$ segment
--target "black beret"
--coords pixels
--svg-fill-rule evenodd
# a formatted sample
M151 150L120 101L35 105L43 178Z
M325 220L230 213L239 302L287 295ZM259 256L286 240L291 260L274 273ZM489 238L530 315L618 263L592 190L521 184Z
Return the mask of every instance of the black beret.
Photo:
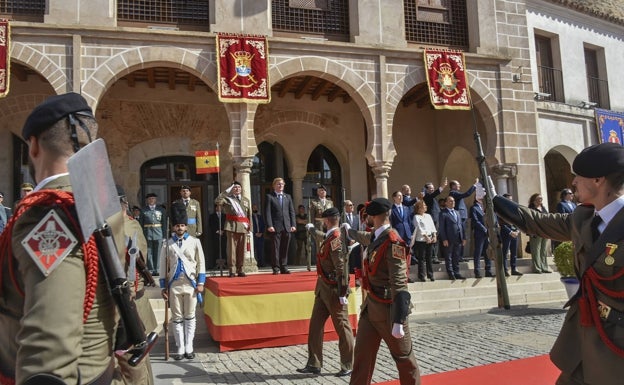
M597 178L605 176L624 169L624 147L619 144L606 142L588 147L581 151L576 157L573 162L572 168L574 173L582 177L591 178Z
M240 182L236 181L234 181L233 180L232 185L235 185L242 186Z
M135 205L135 206L132 207L132 211L137 210L141 210L141 208Z
M52 96L47 99L36 107L35 107L26 120L22 130L22 138L27 141L32 136L37 136L52 126L52 125L70 114L80 112L89 116L93 117L92 111L84 98L79 94L71 92L66 94Z
M335 216L339 216L340 214L339 210L337 208L333 207L326 209L322 214L322 216L323 218Z
M23 183L20 188L22 189L20 190L33 190L34 188L33 184L26 182L27 183Z
M186 185L182 185L180 188L180 190L191 190L190 186Z
M322 189L326 191L327 191L326 187L323 185L321 184L317 186L317 191L318 189Z
M366 207L366 213L369 215L379 215L387 212L392 208L392 203L388 199L384 198L375 198L369 202L369 203Z
M146 198L155 197L157 197L157 194L153 193L148 193L146 196Z

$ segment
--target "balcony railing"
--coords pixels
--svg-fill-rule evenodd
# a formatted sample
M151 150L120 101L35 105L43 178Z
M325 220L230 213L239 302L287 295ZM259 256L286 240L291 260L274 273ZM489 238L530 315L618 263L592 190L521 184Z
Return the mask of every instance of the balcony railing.
M610 105L608 81L599 79L599 78L588 76L587 80L588 84L588 93L589 101L592 102L597 103L597 107L605 109L609 109Z
M405 38L409 42L431 45L451 47L459 48L463 49L468 47L468 34L467 1L463 0L449 0L435 4L424 5L425 2L414 0L404 0L405 26Z
M543 94L550 94L550 96L544 96L543 99L559 102L564 102L565 100L562 71L554 68L543 66L538 66L538 70L539 92Z
M348 41L350 36L349 13L349 0L336 0L324 2L296 1L290 0L271 0L272 27L275 31L323 36L329 40Z
M183 1L173 0L117 0L117 18L121 26L139 26L146 25L161 26L181 29L186 30L196 30L209 31L209 5L207 0L187 0Z
M43 16L44 18L46 0L0 0L0 18L6 18L12 20L24 21L43 22Z

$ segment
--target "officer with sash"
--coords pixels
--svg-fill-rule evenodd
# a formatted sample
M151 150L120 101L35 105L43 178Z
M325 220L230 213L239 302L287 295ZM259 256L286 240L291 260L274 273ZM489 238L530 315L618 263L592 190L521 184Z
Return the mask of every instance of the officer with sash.
M583 202L571 213L540 213L522 206L491 191L496 213L506 222L517 226L522 232L559 241L573 241L576 271L582 287L566 305L569 309L559 335L550 353L551 360L561 371L556 385L589 384L611 385L622 384L624 374L624 273L624 146L612 143L603 143L588 147L579 153L573 161L572 169L575 176L572 183L578 202Z
M226 215L226 218L223 230L225 231L227 238L227 261L229 272L229 277L245 277L246 273L243 270L245 251L247 250L248 242L251 242L251 231L252 233L251 220L252 210L251 203L248 198L242 196L242 187L239 182L235 181L230 186L215 199L215 204L221 206Z

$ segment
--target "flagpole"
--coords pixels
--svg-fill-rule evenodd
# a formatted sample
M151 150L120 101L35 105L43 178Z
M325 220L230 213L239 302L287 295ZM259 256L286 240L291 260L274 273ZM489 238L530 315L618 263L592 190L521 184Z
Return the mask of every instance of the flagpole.
M221 215L218 218L219 225L218 250L219 255L218 256L217 263L219 267L220 271L220 276L223 277L223 269L225 261L222 257L222 228ZM217 142L216 145L217 150L217 154L219 154L219 166L217 174L217 192L220 193L220 159L219 146L219 142ZM220 214L223 215L223 213Z

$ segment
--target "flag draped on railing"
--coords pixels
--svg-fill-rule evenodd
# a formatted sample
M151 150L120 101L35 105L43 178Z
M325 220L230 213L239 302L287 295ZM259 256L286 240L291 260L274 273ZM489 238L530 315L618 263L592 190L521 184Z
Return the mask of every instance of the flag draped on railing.
M10 69L10 28L9 21L5 19L0 19L0 98L6 96L9 91Z
M211 151L195 151L196 167L196 174L206 174L219 173L219 150L213 150Z
M471 107L464 56L462 52L434 50L425 50L423 55L431 103L435 109L458 109L469 110Z
M270 103L270 91L268 61L268 44L265 36L249 36L226 34L217 34L216 43L218 74L218 97L221 102Z

